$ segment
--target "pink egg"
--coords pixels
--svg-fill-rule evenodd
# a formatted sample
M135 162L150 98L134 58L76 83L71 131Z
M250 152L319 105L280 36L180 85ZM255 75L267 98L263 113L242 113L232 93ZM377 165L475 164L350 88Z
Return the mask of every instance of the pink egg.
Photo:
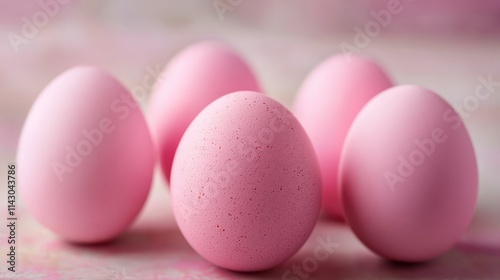
M353 120L361 108L374 96L381 91L392 86L391 81L380 67L369 59L359 56L351 56L349 61L342 54L331 57L312 70L300 89L295 100L293 111L310 137L316 152L321 170L323 191L323 207L328 214L339 219L343 218L341 202L337 183L338 179L337 173L340 155L346 134Z
M346 220L354 232L364 244L376 253L388 259L410 262L424 261L436 257L452 247L466 230L473 216L478 190L478 171L474 150L468 133L461 119L449 104L433 92L414 86L406 85L391 88L383 92L371 100L361 111L353 123L345 142L339 171L341 190Z
M69 70L60 75L47 86L35 102L25 122L19 142L17 158L19 169L19 187L21 198L30 213L42 224L64 239L75 242L99 242L108 240L120 234L129 226L142 208L150 188L155 158L153 143L144 117L132 95L115 79L101 70L86 66L80 66Z
M276 101L259 93L246 91L233 93L219 98L204 109L188 127L179 145L172 167L171 194L175 218L184 236L192 247L207 260L223 268L240 271L255 271L269 269L285 261L297 252L310 235L320 211L321 195L319 167L310 140L294 116Z
M153 134L159 149L162 169L166 179L170 179L172 161L179 142L184 132L190 123L201 110L211 102L221 96L235 91L244 90L260 91L260 87L252 71L239 55L227 46L219 42L209 41L193 45L182 51L169 63L155 88L151 108Z

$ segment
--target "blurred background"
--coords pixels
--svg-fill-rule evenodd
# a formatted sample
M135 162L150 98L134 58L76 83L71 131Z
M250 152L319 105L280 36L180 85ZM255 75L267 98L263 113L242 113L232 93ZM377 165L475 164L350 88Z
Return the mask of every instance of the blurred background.
M26 215L21 217L18 279L93 279L220 278L281 279L283 272L310 255L317 244L315 238L332 234L339 245L339 250L310 275L319 279L357 279L364 278L395 279L489 279L500 278L500 186L499 170L500 166L500 0L420 0L362 0L346 1L334 0L288 1L267 0L212 0L206 1L184 0L153 1L113 0L26 0L18 1L0 0L0 142L1 184L0 217L6 216L5 181L7 163L14 162L18 137L29 108L42 89L59 73L77 64L92 64L107 70L130 88L140 84L150 69L162 68L179 51L190 44L205 39L220 39L226 41L245 57L262 83L265 92L287 106L291 105L296 92L310 70L329 55L341 53L348 46L357 53L369 56L377 60L397 84L414 84L434 90L456 107L464 107L483 78L491 81L491 96L462 115L472 137L477 154L480 172L480 195L473 223L461 242L450 252L430 263L412 266L403 266L386 262L371 253L360 244L345 225L323 219L306 245L293 259L272 271L254 274L237 274L218 269L205 262L191 250L176 228L169 206L169 198L162 178L158 174L146 208L132 229L113 244L95 247L80 247L63 243ZM6 230L2 226L0 230L2 257ZM381 20L381 14L392 9L398 11ZM13 277L0 270L0 277ZM141 104L147 109L148 98Z

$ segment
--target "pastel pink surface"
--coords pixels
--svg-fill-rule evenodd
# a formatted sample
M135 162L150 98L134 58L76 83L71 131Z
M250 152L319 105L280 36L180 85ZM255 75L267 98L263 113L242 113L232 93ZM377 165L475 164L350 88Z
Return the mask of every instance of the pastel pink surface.
M19 188L21 197L29 211L38 221L63 238L75 242L99 242L113 238L125 230L139 213L150 189L155 158L153 144L144 118L138 105L127 90L115 79L103 71L92 67L77 67L64 72L49 84L35 102L26 120L20 139L17 158L19 169Z
M451 248L466 230L473 216L478 190L478 173L475 155L469 135L462 121L449 104L433 92L414 86L406 85L394 87L383 92L370 101L363 109L353 123L346 140L341 160L340 177L341 190L347 222L361 241L373 251L386 258L401 261L423 261L436 257Z
M391 81L379 66L369 59L359 56L353 56L336 55L331 57L312 70L301 87L294 103L293 111L310 137L316 152L321 169L323 192L323 207L329 215L341 219L343 218L341 202L337 183L338 179L337 173L339 159L345 137L352 122L361 108L374 96L381 91L392 86Z
M321 194L319 169L312 145L301 125L282 105L270 98L255 92L237 92L219 98L204 109L194 120L184 134L175 156L172 170L171 193L174 212L179 227L189 244L202 256L209 261L224 268L241 271L255 271L268 269L284 262L295 254L305 242L314 228L320 209Z
M190 46L175 56L166 68L154 91L153 99L151 103L151 113L153 132L159 149L162 168L166 179L170 179L171 166L177 146L184 132L190 123L201 110L211 102L221 96L235 91L244 90L260 91L260 87L253 73L246 63L240 56L227 46L222 43L214 41L207 41Z

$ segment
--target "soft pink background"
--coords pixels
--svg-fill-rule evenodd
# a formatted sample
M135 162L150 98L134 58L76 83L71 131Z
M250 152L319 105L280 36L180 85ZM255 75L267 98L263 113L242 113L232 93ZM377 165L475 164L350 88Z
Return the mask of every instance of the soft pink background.
M24 17L32 18L41 9L37 1L16 1L0 0L0 136L0 215L3 225L6 212L6 164L14 161L18 136L29 107L43 87L59 73L76 64L93 64L108 70L130 88L140 84L148 68L161 67L182 47L205 38L221 38L232 44L244 55L255 70L268 94L289 107L297 89L309 70L326 57L339 51L339 45L342 41L352 44L355 27L363 28L371 19L370 10L378 11L386 6L386 1L325 1L243 1L220 20L210 1L70 1L15 53L6 35L11 31L20 34ZM318 279L500 279L500 179L498 175L500 164L500 87L496 87L495 92L464 120L472 136L480 167L480 195L473 223L461 242L451 251L431 262L415 265L401 265L384 261L364 248L345 225L322 219L309 240L299 253L286 263L268 272L247 274L229 272L215 267L200 258L187 244L176 227L170 208L169 197L164 180L158 172L147 206L134 226L113 243L97 246L75 246L60 241L20 209L18 235L18 274L5 273L6 226L0 226L0 278L35 279L167 279L176 278L199 279L280 279L284 272L313 254L317 237L326 238L330 236L338 245L337 250L310 275ZM498 1L401 1L404 8L362 52L377 59L397 83L411 83L426 87L439 93L452 104L457 104L474 92L479 76L491 76L494 81L500 81L500 5Z

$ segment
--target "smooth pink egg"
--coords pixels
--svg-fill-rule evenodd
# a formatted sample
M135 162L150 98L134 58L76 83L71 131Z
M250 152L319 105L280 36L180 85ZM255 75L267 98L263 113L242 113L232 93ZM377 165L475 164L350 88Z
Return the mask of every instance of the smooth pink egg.
M168 64L156 86L153 95L153 99L150 106L153 134L160 153L161 166L166 179L170 179L172 161L179 142L184 132L190 123L203 108L219 97L232 92L242 90L260 91L260 87L252 71L243 59L228 46L220 42L212 41L207 41L190 46L181 52Z
M406 85L391 88L381 93L371 100L361 111L353 123L345 141L339 170L341 190L346 220L354 232L364 244L376 253L391 260L414 262L429 260L440 255L449 249L456 243L467 228L473 216L478 190L478 168L472 143L465 126L460 117L447 102L433 92L416 86Z
M21 198L28 210L39 222L64 239L75 242L101 242L114 238L125 230L133 221L143 206L150 188L155 160L154 147L145 119L137 103L129 92L113 77L101 70L87 66L79 66L66 71L51 82L42 92L32 107L23 128L18 148L17 158L19 169L19 187Z
M342 208L338 185L338 169L339 159L345 137L354 118L364 105L374 96L380 92L392 86L392 82L381 68L372 60L359 56L350 56L349 60L342 55L336 55L331 57L312 70L301 87L294 103L293 111L310 137L316 152L321 170L323 191L323 207L330 216L343 219Z
M246 91L228 94L218 99L205 108L194 120L186 131L179 145L172 167L171 194L175 218L186 240L205 259L223 268L240 271L255 271L268 269L283 263L295 254L306 241L314 227L320 210L321 196L321 180L317 160L308 136L296 119L286 108L274 100L259 93Z

